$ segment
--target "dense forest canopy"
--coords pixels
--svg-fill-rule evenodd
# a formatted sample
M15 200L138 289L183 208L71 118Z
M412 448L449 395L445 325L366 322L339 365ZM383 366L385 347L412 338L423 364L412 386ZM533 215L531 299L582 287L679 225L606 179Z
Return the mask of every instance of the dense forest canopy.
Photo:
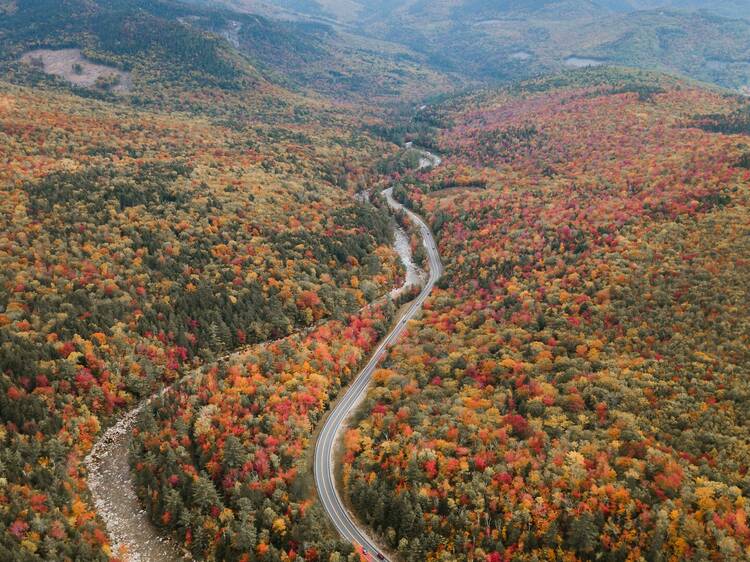
M507 90L472 94L445 102L432 111L452 124L438 139L446 161L441 169L402 181L398 196L427 216L438 235L446 270L439 289L382 369L356 424L346 436L346 485L356 512L406 560L534 560L563 556L567 559L745 559L750 549L745 513L748 492L747 390L750 338L748 319L748 132L740 120L748 108L741 100L651 75L590 70L561 80L543 80Z
M94 506L85 459L95 443L129 411L136 420L125 456L148 521L199 560L358 562L374 557L338 535L316 495L312 459L320 423L421 288L409 287L395 301L388 296L405 278L394 244L395 227L417 266L429 267L422 236L403 210L390 213L382 188L425 218L438 241L445 271L406 334L389 348L333 459L344 502L393 560L750 560L748 412L750 229L750 102L738 93L750 87L750 23L746 2L471 0L360 2L356 0L0 0L0 562L126 560ZM667 70L671 75L613 66Z
M150 112L109 101L94 101L45 87L40 90L0 83L1 204L0 273L0 526L0 560L105 559L109 554L107 536L89 501L81 461L102 428L135 403L203 363L240 347L293 334L329 319L341 322L390 290L399 274L388 217L371 205L357 201L345 187L356 188L366 175L365 165L384 145L356 131L350 113L283 94L292 106L320 107L313 123L300 127L296 113L275 115L274 122L246 126L219 115L213 119L185 114ZM252 113L253 98L243 101L234 99L232 111Z

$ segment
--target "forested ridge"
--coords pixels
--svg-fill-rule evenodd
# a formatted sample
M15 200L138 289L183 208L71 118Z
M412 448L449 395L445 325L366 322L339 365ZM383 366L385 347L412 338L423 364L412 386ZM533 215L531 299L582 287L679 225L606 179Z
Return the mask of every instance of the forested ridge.
M632 72L599 70L540 80L506 89L469 94L446 101L432 110L450 125L438 135L445 163L435 171L401 179L397 194L429 219L437 235L446 272L422 315L384 363L353 428L347 433L344 476L352 508L405 560L738 560L750 557L750 532L745 519L748 493L747 391L750 339L747 278L749 261L747 135L742 126L747 102L667 78ZM461 189L481 182L483 189Z
M714 0L707 2L689 0L659 1L595 0L391 0L384 2L357 0L308 0L293 2L286 0L266 0L268 4L317 16L322 12L327 17L344 22L360 33L399 43L424 56L429 65L467 80L510 83L575 67L606 65L619 65L675 73L746 92L750 86L750 14L746 0Z
M117 97L136 106L216 114L248 108L246 103L236 102L236 96L256 98L253 110L263 112L267 122L284 113L294 91L306 96L311 92L323 94L327 99L374 100L396 101L403 97L420 98L436 88L446 90L453 86L445 76L431 66L422 64L423 57L401 47L382 52L373 47L345 42L331 27L323 24L273 20L257 14L231 10L217 2L185 2L173 0L10 0L0 6L0 72L13 83L40 86L52 84L59 88L67 88L82 96L111 100ZM113 91L118 82L102 79L93 87L76 86L21 57L37 50L80 49L85 60L127 73L132 82L132 90L126 96ZM210 99L219 109L202 103Z
M200 365L234 349L306 330L327 319L347 325L352 314L390 290L399 273L388 217L371 205L357 202L345 185L355 187L366 180L366 164L385 147L359 132L351 114L328 105L308 127L299 125L294 113L277 115L273 122L232 120L220 114L210 119L189 114L148 112L123 104L88 100L47 86L39 90L0 83L0 221L0 413L0 560L95 560L117 555L109 550L107 534L91 505L81 460L103 428L136 403ZM300 108L309 102L287 94L290 105ZM375 332L367 331L358 346L371 345ZM353 351L347 351L341 367L351 364ZM252 112L253 97L248 97L244 111ZM244 110L238 97L233 111Z

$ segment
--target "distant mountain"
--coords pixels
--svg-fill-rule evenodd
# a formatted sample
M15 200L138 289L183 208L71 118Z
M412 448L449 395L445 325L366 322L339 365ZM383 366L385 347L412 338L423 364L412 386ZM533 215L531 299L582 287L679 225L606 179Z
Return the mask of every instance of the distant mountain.
M738 89L750 87L750 0L504 0L386 0L379 2L366 2L362 0L265 0L290 17L331 18L361 34L401 44L427 57L432 65L445 71L462 73L467 77L494 80L509 80L557 70L566 66L612 64L664 70ZM226 0L234 4L261 6L261 0Z
M746 19L750 19L750 0L627 0L633 9L639 10L660 9L687 10L702 10L729 17L737 17Z
M445 11L446 6L455 8L454 13L460 17L468 17L482 13L506 14L521 13L530 13L551 10L563 12L567 10L569 14L584 13L594 14L603 12L626 12L642 10L662 9L692 11L703 10L730 17L750 18L750 0L546 0L435 0L428 2L421 0L385 0L368 2L363 0L226 0L230 4L252 6L257 10L267 9L272 6L291 13L333 17L343 22L360 22L373 16L393 14L427 12L437 14Z
M132 93L139 98L164 97L155 87L168 85L185 90L205 87L238 90L263 80L293 90L312 90L334 97L421 97L434 87L445 88L452 82L426 64L426 59L403 46L385 44L372 38L344 41L326 21L284 21L249 12L240 5L226 6L222 3L196 0L189 2L170 0L20 0L8 6L0 20L0 70L11 71L17 81L36 81L41 77L17 61L25 56L28 63L42 48L56 65L67 64L68 48L80 49L87 63L105 65L115 72L132 72ZM314 2L299 5L314 12ZM104 92L89 88L88 93L95 96Z

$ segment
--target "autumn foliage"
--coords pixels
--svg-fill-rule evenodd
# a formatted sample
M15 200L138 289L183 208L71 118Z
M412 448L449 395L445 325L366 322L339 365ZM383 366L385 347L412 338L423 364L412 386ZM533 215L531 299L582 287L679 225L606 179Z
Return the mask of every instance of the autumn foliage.
M428 218L437 234L446 272L420 318L386 361L346 442L346 485L354 510L405 560L694 560L738 560L750 557L750 529L748 525L747 368L750 363L750 319L746 302L750 269L747 150L750 138L703 126L701 115L736 115L740 101L665 78L615 71L598 71L455 98L435 109L452 127L442 131L439 143L447 158L442 168L401 182L400 196ZM441 190L461 175L482 179L485 189Z
M198 558L235 560L261 553L260 560L289 559L302 555L307 560L328 560L331 553L352 554L352 545L333 540L319 506L314 501L310 468L311 436L330 402L358 371L371 350L387 330L393 306L388 304L365 309L343 322L328 322L305 336L294 336L255 348L226 366L213 367L200 376L191 378L152 403L140 422L133 444L133 466L140 493L154 520L175 533Z
M147 112L127 104L92 101L54 90L0 84L0 437L0 559L91 560L110 556L107 536L91 505L81 461L103 428L140 400L229 351L303 331L335 318L341 321L390 290L398 270L388 219L378 209L357 202L343 186L357 183L378 144L352 131L353 147L337 139L342 130L354 130L353 116L333 107L322 119L301 127L278 112L272 124L257 117L224 121L223 106L211 106L215 120L186 113ZM257 99L237 95L232 99L233 109L250 115ZM290 113L309 102L286 93Z

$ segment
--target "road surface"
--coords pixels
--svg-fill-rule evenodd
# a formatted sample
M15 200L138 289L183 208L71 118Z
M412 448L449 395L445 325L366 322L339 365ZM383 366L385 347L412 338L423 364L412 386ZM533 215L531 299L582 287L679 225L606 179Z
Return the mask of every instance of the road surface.
M345 506L336 488L334 472L334 454L339 441L338 437L346 425L347 420L365 396L374 371L390 346L396 342L405 329L407 322L416 316L442 273L442 265L435 240L428 226L419 216L405 208L393 198L391 188L383 192L389 205L393 208L405 211L411 220L420 230L424 246L429 258L429 277L418 297L414 300L392 330L383 340L373 354L370 360L359 374L326 420L318 439L315 450L314 469L315 481L321 503L335 526L343 538L361 546L367 551L367 559L377 561L377 553L381 553L384 560L389 560L383 551L356 522ZM437 166L440 162L440 158L425 151L425 164L420 163L420 167Z

